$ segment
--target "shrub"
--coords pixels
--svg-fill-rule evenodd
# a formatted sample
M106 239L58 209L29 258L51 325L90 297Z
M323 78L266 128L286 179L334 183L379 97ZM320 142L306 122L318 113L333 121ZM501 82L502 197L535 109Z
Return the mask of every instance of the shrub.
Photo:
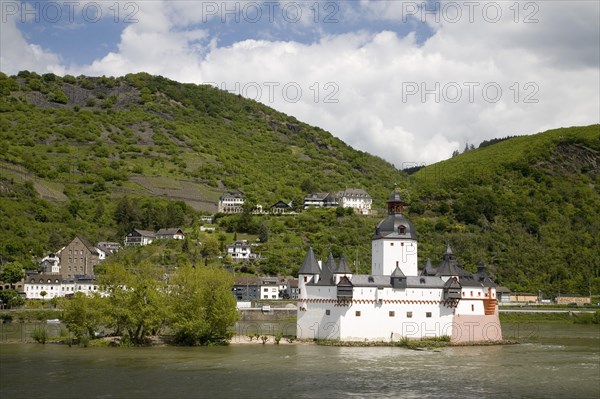
M31 337L37 342L43 344L45 344L48 339L48 334L45 328L45 326L37 326L33 331Z

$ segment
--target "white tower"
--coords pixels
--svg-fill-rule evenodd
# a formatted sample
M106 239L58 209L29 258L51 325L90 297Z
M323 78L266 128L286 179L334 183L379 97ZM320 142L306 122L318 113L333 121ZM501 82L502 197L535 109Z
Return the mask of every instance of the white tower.
M307 295L306 284L311 283L317 283L321 272L321 270L315 257L312 247L309 248L305 257L302 265L299 271L298 278L299 298L302 303L302 307L306 307L305 299L307 299Z
M391 276L397 266L405 276L418 276L417 257L417 240L414 227L410 221L403 215L405 203L397 191L395 189L387 202L388 212L388 216L378 224L374 235L372 238L372 275L386 275Z

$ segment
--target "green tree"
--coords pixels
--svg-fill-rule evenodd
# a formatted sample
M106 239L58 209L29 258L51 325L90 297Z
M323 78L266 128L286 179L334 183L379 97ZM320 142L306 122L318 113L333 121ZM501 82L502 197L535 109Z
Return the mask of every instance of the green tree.
M144 344L147 336L157 334L165 324L167 313L167 307L166 282L163 269L148 262L144 261L140 263L128 266L118 262L106 265L104 274L100 278L100 284L103 290L109 294L106 302L105 313L108 318L108 326L115 328L117 332L124 334L133 344Z
M219 245L218 241L212 236L207 236L205 240L202 244L201 254L206 261L207 261L211 258L216 256L220 254Z
M12 289L6 290L0 290L0 304L5 304L10 307L16 307L24 304L24 301L16 290Z
M259 239L261 243L265 243L268 242L269 236L269 229L267 225L263 222L262 222L259 227L258 233Z
M229 329L237 320L238 316L235 299L231 294L231 289L233 285L233 278L230 274L219 268L193 268L188 264L179 268L176 274L171 279L170 315L169 324L174 333L176 342L187 345L202 345L225 342L231 338L232 333Z
M71 299L63 298L59 301L59 305L64 311L61 319L66 325L69 330L74 334L76 338L80 340L94 337L95 332L99 329L104 322L103 310L105 299L96 294L88 296L81 292L76 292Z
M15 287L13 285L25 277L25 273L22 264L19 262L10 262L3 266L2 271L0 271L0 281L10 284L11 289Z

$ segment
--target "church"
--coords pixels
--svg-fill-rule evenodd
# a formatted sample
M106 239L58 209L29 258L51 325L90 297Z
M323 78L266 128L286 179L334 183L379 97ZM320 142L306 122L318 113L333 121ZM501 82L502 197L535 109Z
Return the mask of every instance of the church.
M353 274L343 256L336 262L331 253L325 263L318 262L313 251L309 248L299 272L299 292L297 316L297 338L302 339L314 339L352 341L397 341L404 338L415 339L448 336L453 343L471 343L502 340L496 296L496 285L486 273L484 265L480 262L476 273L467 272L457 261L449 244L438 266L434 267L429 259L420 272L417 265L418 242L414 226L404 215L404 201L395 189L387 202L388 216L378 224L372 237L372 266L370 275Z

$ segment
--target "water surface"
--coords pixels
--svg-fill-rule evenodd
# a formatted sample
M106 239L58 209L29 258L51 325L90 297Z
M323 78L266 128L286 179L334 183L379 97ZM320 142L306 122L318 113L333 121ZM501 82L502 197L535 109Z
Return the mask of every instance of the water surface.
M236 398L280 398L286 396L293 398L346 398L350 397L425 398L455 397L468 398L600 398L600 334L597 326L538 324L525 326L503 325L505 334L520 338L520 345L480 347L455 347L432 351L414 351L401 348L374 347L368 348L327 347L312 345L231 345L226 347L96 348L86 348L18 343L0 344L0 398Z

